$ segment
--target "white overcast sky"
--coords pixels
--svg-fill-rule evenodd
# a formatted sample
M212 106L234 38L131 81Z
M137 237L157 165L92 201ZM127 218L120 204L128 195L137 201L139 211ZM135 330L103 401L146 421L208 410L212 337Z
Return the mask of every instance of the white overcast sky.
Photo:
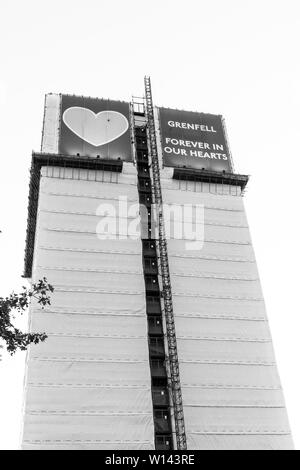
M272 332L277 359L296 447L300 450L300 385L299 368L300 346L299 272L300 260L299 206L300 72L299 52L300 38L300 0L126 0L26 0L1 0L0 13L0 230L0 297L21 288L26 226L29 169L32 149L39 150L42 126L44 95L47 91L130 100L132 95L143 94L143 78L146 73L152 77L154 104L225 115L234 164L238 172L252 175L245 200ZM0 449L18 449L21 424L22 390L25 354L19 353L13 358L5 356L0 368Z

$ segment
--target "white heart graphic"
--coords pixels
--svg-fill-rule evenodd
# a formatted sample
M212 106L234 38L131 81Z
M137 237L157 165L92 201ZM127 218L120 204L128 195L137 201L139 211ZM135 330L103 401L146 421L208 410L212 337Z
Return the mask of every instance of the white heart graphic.
M108 111L102 111L97 114L89 109L81 107L70 107L63 114L63 121L69 129L81 139L96 147L98 147L109 143L115 140L125 133L128 129L129 125L127 118L122 114L116 111L106 110Z

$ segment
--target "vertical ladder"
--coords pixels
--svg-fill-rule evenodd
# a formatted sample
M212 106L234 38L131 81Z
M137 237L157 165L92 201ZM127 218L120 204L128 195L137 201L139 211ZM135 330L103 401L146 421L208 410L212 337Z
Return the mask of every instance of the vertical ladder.
M187 449L181 389L178 357L175 324L173 310L172 296L166 239L163 212L163 206L157 145L151 86L150 77L145 77L145 93L147 117L149 149L152 162L153 186L154 201L156 208L158 228L158 238L160 257L160 263L162 280L167 339L168 347L172 397L173 401L176 438L178 451Z
M147 323L148 327L149 361L150 368L155 446L155 450L174 450L174 441L172 437L172 425L170 401L170 395L168 391L168 377L166 365L166 350L165 346L161 300L161 293L158 276L158 255L156 241L152 239L151 234L152 227L153 195L152 181L150 174L149 149L147 133L147 125L145 109L145 99L134 97L132 105L133 140L136 160L139 200L141 205L147 210L147 215L143 210L141 217L142 230L141 235L143 263L143 269L145 284Z

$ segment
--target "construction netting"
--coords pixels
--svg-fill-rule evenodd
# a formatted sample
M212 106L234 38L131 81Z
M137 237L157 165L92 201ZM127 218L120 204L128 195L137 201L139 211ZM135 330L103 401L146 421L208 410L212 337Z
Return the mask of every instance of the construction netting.
M132 164L125 164L122 175L106 172L47 167L42 167L33 268L33 282L45 276L55 289L51 299L51 305L44 310L33 304L30 313L30 331L45 332L49 336L43 344L30 347L27 363L23 449L154 449L154 434L144 282L142 270L142 244L139 236L135 239L128 239L122 231L134 218L134 211L120 209L119 203L125 196L129 205L138 204L137 180L136 171ZM116 227L116 238L111 237Z
M172 232L168 241L168 251L179 360L184 415L188 449L287 449L292 447L289 425L277 370L264 303L241 192L237 187L234 192L221 185L196 182L177 181L172 179L170 169L164 169L161 176L163 203L172 206L199 205L203 207L202 216L178 220L173 223L181 224L193 222L195 231L200 234L198 247L188 242L195 240L182 230L183 235L178 238Z

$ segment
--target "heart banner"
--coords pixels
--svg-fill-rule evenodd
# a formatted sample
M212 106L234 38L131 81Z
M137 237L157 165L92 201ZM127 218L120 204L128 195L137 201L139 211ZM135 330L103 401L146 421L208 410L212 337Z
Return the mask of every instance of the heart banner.
M76 156L85 156L115 160L118 159L126 161L132 161L130 133L129 128L130 117L129 108L129 103L102 99L78 97L69 95L62 95L60 146L60 154Z
M71 107L64 112L63 119L64 122L70 130L80 138L92 145L98 147L109 143L115 140L125 133L128 129L129 125L127 118L121 113L114 111L102 111L96 114L89 109L80 107Z

